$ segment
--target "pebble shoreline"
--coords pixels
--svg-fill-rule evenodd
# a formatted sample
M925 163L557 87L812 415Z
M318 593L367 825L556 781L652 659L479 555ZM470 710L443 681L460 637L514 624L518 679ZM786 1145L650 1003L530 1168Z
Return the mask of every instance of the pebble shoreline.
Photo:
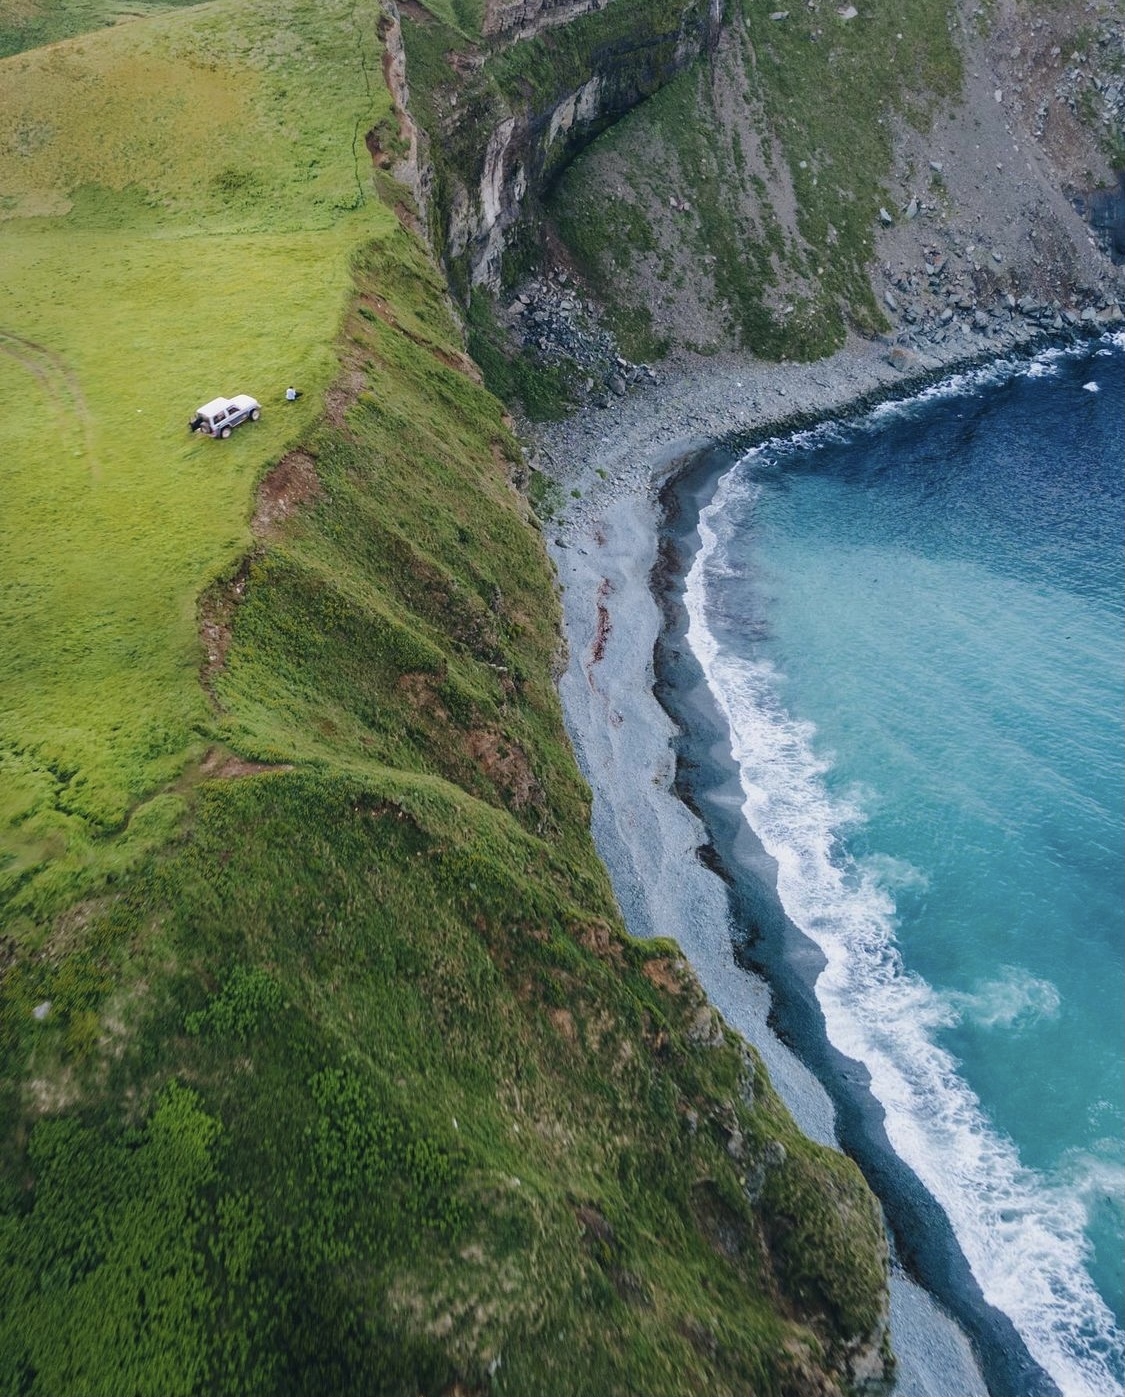
M705 356L683 352L655 369L625 360L561 268L530 284L508 304L504 315L510 335L545 363L569 363L578 374L578 412L561 426L527 433L547 446L554 463L546 473L558 480L560 461L585 436L630 434L639 409L655 439L668 443L686 432L713 436L770 422L783 422L794 410L821 416L871 392L977 361L999 359L1050 338L1095 334L1121 327L1125 319L1118 293L1092 293L1072 304L997 293L979 297L969 278L950 272L945 256L924 265L930 276L927 288L902 276L894 283L904 304L888 288L883 300L901 322L898 329L870 340L854 338L835 356L809 364L768 363L737 352Z
M829 359L809 364L765 363L744 355L682 356L613 399L608 408L585 407L564 422L535 429L526 463L552 482L557 509L542 529L557 571L569 657L559 687L571 741L594 795L593 830L627 926L634 936L673 936L695 969L711 1001L762 1055L775 1085L802 1129L822 1142L836 1144L833 1107L821 1085L769 1029L770 990L734 962L725 893L719 880L696 856L709 834L675 794L674 726L654 696L653 650L662 620L650 587L660 528L659 490L685 462L716 441L763 438L833 417L850 415L884 398L905 396L958 371L1012 356L1027 357L1060 337L1030 324L1018 326L1004 344L974 336L967 352L957 344L932 344L925 366L892 357L886 342L857 340ZM891 1283L891 1328L899 1368L898 1397L933 1397L953 1391L972 1397L987 1390L963 1332L923 1289L896 1268Z
M1120 327L1123 315L1115 304L1099 316L1060 327L1019 318L998 334L970 333L928 342L914 335L909 348L898 339L853 340L830 358L810 363L766 362L738 352L704 356L684 353L663 363L657 372L643 367L619 396L610 393L605 408L588 401L563 422L536 426L520 423L528 469L538 470L567 496L544 531L566 543L580 535L586 522L607 496L655 488L667 477L669 464L715 440L789 430L837 415L849 415L883 397L904 396L947 374L1013 356L1024 357L1069 334L1086 336Z

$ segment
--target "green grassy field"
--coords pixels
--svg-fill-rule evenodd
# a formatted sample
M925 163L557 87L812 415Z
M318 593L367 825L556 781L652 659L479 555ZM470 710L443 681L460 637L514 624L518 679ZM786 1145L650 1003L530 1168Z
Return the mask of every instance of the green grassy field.
M0 814L0 894L30 912L41 897L67 896L166 832L173 807L142 804L175 778L210 730L201 686L195 596L246 547L254 481L312 419L336 365L333 345L342 317L352 255L394 217L370 195L370 162L361 136L390 109L379 71L376 6L253 0L173 11L10 58L0 64L0 187L5 191L0 228L0 491L0 552L5 582L0 603L0 763L5 793ZM222 443L189 437L185 424L199 402L239 391L263 401L263 420ZM305 390L298 406L282 400L290 380Z
M167 9L191 4L194 0L0 0L0 57L47 45L75 36L161 12Z

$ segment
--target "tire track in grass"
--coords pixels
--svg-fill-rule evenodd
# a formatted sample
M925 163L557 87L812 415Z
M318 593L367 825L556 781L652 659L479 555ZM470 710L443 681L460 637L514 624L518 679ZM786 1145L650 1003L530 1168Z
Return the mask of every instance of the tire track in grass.
M60 432L65 436L75 434L79 439L93 479L100 479L100 468L93 449L92 421L77 374L69 363L57 352L13 332L0 329L0 351L6 354L38 380L52 406Z

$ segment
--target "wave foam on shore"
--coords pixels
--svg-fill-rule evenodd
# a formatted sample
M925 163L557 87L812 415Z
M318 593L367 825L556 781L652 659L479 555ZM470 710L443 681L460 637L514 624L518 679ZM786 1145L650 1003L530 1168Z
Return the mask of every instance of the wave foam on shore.
M761 1052L775 1084L801 1127L815 1138L835 1144L834 1109L819 1081L771 1032L769 987L735 962L726 886L697 856L708 832L674 792L676 730L654 694L653 649L662 621L649 585L657 548L656 490L685 458L728 432L763 433L772 427L837 414L868 394L893 393L903 379L869 348L854 349L815 365L765 365L743 358L701 362L622 404L613 418L588 414L541 435L544 469L575 498L546 531L559 574L570 659L559 687L571 736L594 795L593 831L631 933L670 936L679 942L711 999L734 1027ZM975 1397L987 1390L963 1332L922 1289L896 1267L892 1277L891 1316L901 1397L934 1397L954 1391Z
M708 625L708 573L722 544L717 530L728 512L732 494L752 491L753 452L726 475L699 520L701 545L685 582L689 642L729 726L732 754L741 774L744 816L776 864L777 891L788 916L824 953L827 963L815 986L830 1040L844 1054L869 1070L872 1093L885 1109L889 1142L942 1206L987 1300L1012 1319L1034 1357L1070 1397L1113 1397L1120 1389L1115 1363L1122 1337L1087 1271L1086 1210L1076 1192L1055 1187L1023 1165L1013 1144L993 1129L951 1055L936 1044L934 1030L949 1024L954 1006L903 965L895 938L896 905L884 880L838 856L838 836L863 813L827 791L824 759L816 756L812 725L791 718L778 697L778 677L769 663L725 654ZM995 1007L995 990L983 1008L998 1015L1026 1010L1026 993ZM1035 1002L1049 1005L1051 986L1032 986Z

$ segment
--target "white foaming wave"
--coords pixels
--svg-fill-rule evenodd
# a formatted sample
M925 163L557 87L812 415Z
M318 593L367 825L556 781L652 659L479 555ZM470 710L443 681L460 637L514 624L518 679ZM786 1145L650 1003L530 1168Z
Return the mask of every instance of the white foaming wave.
M859 421L844 425L860 431L878 430L888 418L908 416L921 405L937 400L979 396L982 390L998 386L1021 375L1031 379L1058 377L1064 361L1089 354L1089 342L1081 341L1069 345L1053 345L1039 351L1029 359L1002 357L972 368L954 372L906 398L889 400L877 405ZM1101 344L1125 350L1125 330L1102 335ZM813 428L790 440L799 445L817 444L817 434L824 429ZM842 435L846 427L833 422L832 433ZM1113 352L1109 347L1096 350L1094 357Z
M954 1010L958 1021L969 1020L978 1026L986 1028L1001 1028L1027 1027L1039 1022L1057 1019L1062 1000L1056 987L1048 981L1035 977L1025 969L1018 967L1002 967L1002 975L997 979L981 983L971 992L948 992L946 998Z
M1120 1214L1125 1212L1125 1162L1121 1140L1116 1138L1095 1141L1091 1148L1069 1150L1063 1160L1062 1170L1074 1192L1081 1199L1089 1217L1101 1205L1108 1204Z
M857 423L829 418L815 425L788 434L771 437L748 449L718 481L712 505L708 507L714 517L722 517L718 507L723 500L729 502L730 494L741 484L753 478L747 473L754 469L767 469L779 465L778 457L788 455L795 451L808 451L833 443L847 443Z
M1053 346L1038 353L1027 363L1020 366L1028 377L1055 376L1063 360L1081 358L1090 354L1090 342L1082 340L1065 346ZM1125 348L1125 331L1103 333L1098 343L1104 346L1112 346L1119 349ZM1098 357L1112 350L1101 348L1094 352L1093 357Z
M749 473L739 469L744 463L753 463L765 450L764 445L750 451L723 474L717 481L711 505L705 511L708 519L706 541L710 560L710 575L714 578L730 578L742 575L745 569L736 565L724 546L737 531L736 520L757 497L761 488Z
M1034 378L1057 375L1063 358L1084 352L1080 346L1067 347L1053 346L1039 352L1030 359L1001 357L971 368L953 372L934 383L928 385L909 398L889 401L876 407L869 416L875 425L885 417L909 413L916 405L953 398L980 396L982 390L998 386L1022 375Z
M874 877L881 886L891 891L927 891L930 885L930 879L926 871L917 867L907 860L883 853L873 853L865 857L858 865L862 870Z
M1086 1210L1077 1194L1024 1167L1012 1142L992 1129L975 1095L958 1074L955 1058L933 1040L934 1031L957 1021L957 1007L904 967L895 940L895 904L875 865L848 867L837 838L840 827L860 814L836 802L823 781L828 764L814 752L812 725L794 722L779 701L772 666L723 654L706 624L706 578L717 543L713 504L700 517L702 547L685 582L689 642L730 727L732 754L740 767L746 818L778 865L776 885L787 914L821 949L828 962L815 987L830 1038L839 1050L868 1067L874 1094L884 1107L889 1141L942 1205L987 1300L1010 1316L1036 1361L1055 1378L1067 1397L1120 1397L1124 1337L1085 1268L1091 1251L1084 1230Z
M1093 393L1098 393L1100 390L1100 385L1094 381L1090 381L1082 385L1084 391L1087 391Z
M1053 345L1039 351L1029 359L1018 357L996 359L969 369L953 372L907 397L878 403L859 419L831 419L789 435L774 437L749 449L722 480L739 479L738 467L768 468L777 465L777 454L813 449L831 442L847 441L852 432L876 432L889 417L910 415L922 404L950 398L979 396L981 390L997 386L1021 375L1031 379L1057 377L1065 360L1090 354L1088 340L1066 345ZM1094 358L1125 348L1125 330L1103 333L1099 342L1103 347L1094 352Z
M952 373L906 397L889 399L874 406L860 417L841 421L832 419L788 436L773 438L751 449L737 464L741 466L762 468L776 465L778 456L815 449L833 442L845 442L856 434L874 434L882 429L888 419L912 416L924 405L937 400L979 396L985 388L997 386L1022 372L1029 372L1034 377L1047 372L1058 373L1057 368L1047 368L1048 361L1067 352L1053 349L1044 351L1029 363L1021 360L998 359L970 369Z

